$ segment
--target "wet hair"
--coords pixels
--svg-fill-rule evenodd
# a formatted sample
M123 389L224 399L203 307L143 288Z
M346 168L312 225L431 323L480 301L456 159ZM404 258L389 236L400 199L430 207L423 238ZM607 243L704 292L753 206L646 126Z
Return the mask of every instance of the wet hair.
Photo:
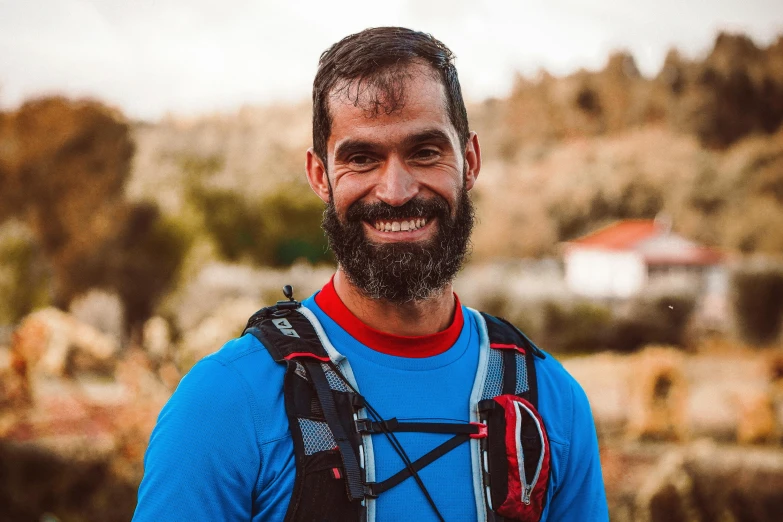
M336 92L346 96L357 106L361 103L363 109L371 115L377 115L382 111L389 114L402 108L405 102L404 83L410 76L410 67L419 63L429 67L445 88L446 108L451 122L456 130L462 149L466 147L469 135L468 120L452 52L441 42L428 34L400 27L380 27L368 29L346 37L329 48L321 55L313 86L313 149L325 164L327 160L327 143L331 133L332 118L329 109L329 97ZM372 95L368 100L366 94Z

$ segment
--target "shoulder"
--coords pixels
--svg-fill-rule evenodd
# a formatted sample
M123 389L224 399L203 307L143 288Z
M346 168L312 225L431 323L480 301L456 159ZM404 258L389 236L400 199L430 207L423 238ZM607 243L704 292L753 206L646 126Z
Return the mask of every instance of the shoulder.
M282 377L275 379L274 363L257 340L243 337L229 342L221 350L199 361L183 379L160 414L145 455L145 474L139 489L138 506L134 520L248 520L250 516L246 500L259 489L259 471L264 463L263 448L268 441L280 439L288 431L283 410L265 417L265 409L275 409L270 403L282 388ZM284 410L280 400L277 409Z
M546 422L551 439L556 442L567 444L572 440L574 432L579 430L581 424L588 423L592 425L592 416L588 399L582 387L566 369L550 353L545 353L545 359L535 358L539 405L539 409Z
M271 426L262 420L274 417L268 410L277 409L283 404L282 389L285 369L274 361L261 343L251 335L246 335L226 343L221 349L199 361L184 377L161 414L160 423L166 415L176 413L178 417L194 417L214 424L235 423L240 419L247 419L253 426L260 444L267 439L277 437L279 433L270 433Z
M592 416L587 398L581 386L554 356L536 347L545 357L532 356L535 367L536 381L538 400L538 408L546 425L550 440L565 445L570 445L573 433L581 428L583 423L592 425ZM504 337L503 330L497 328L499 323L511 324L500 318L495 318L495 334ZM487 328L491 327L492 316L488 316ZM512 337L517 340L517 333Z
M536 365L539 395L539 410L543 419L551 442L552 465L551 472L551 501L548 507L550 520L585 520L608 521L605 493L601 471L599 449L594 422L587 397L581 386L554 357L547 353L546 359L536 359Z

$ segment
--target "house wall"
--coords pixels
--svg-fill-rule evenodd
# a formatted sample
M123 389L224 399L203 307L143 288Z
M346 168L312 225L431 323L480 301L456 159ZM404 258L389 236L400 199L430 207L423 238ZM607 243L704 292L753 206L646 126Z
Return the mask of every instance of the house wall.
M597 298L626 298L635 294L645 285L647 277L647 268L641 256L637 253L583 248L572 248L565 256L565 268L566 282L570 290L577 294Z

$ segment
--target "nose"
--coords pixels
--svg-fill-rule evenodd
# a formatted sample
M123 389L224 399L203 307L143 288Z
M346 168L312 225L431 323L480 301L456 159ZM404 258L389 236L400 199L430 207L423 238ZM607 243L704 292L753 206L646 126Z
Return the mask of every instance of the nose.
M376 196L382 201L392 206L400 206L412 199L419 193L419 185L414 175L409 169L405 162L397 158L393 157L388 160L386 165L381 174L381 179L376 188Z

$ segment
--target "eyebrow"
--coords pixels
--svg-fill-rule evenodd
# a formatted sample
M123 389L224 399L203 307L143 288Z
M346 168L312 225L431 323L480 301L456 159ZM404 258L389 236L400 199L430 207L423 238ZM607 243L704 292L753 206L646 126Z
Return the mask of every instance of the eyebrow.
M335 159L343 159L360 152L372 152L383 148L383 145L377 142L358 139L356 140L349 139L337 145L335 152ZM444 131L437 129L427 129L406 137L402 143L402 147L409 148L426 142L435 143L440 145L447 144L451 144L450 138Z
M359 152L363 152L374 151L380 148L380 144L374 142L362 140L347 140L337 145L335 152L335 158L341 160L347 158L353 154Z
M448 135L440 129L428 129L407 137L403 142L403 146L410 147L429 142L442 145L445 144L451 144L451 141Z

